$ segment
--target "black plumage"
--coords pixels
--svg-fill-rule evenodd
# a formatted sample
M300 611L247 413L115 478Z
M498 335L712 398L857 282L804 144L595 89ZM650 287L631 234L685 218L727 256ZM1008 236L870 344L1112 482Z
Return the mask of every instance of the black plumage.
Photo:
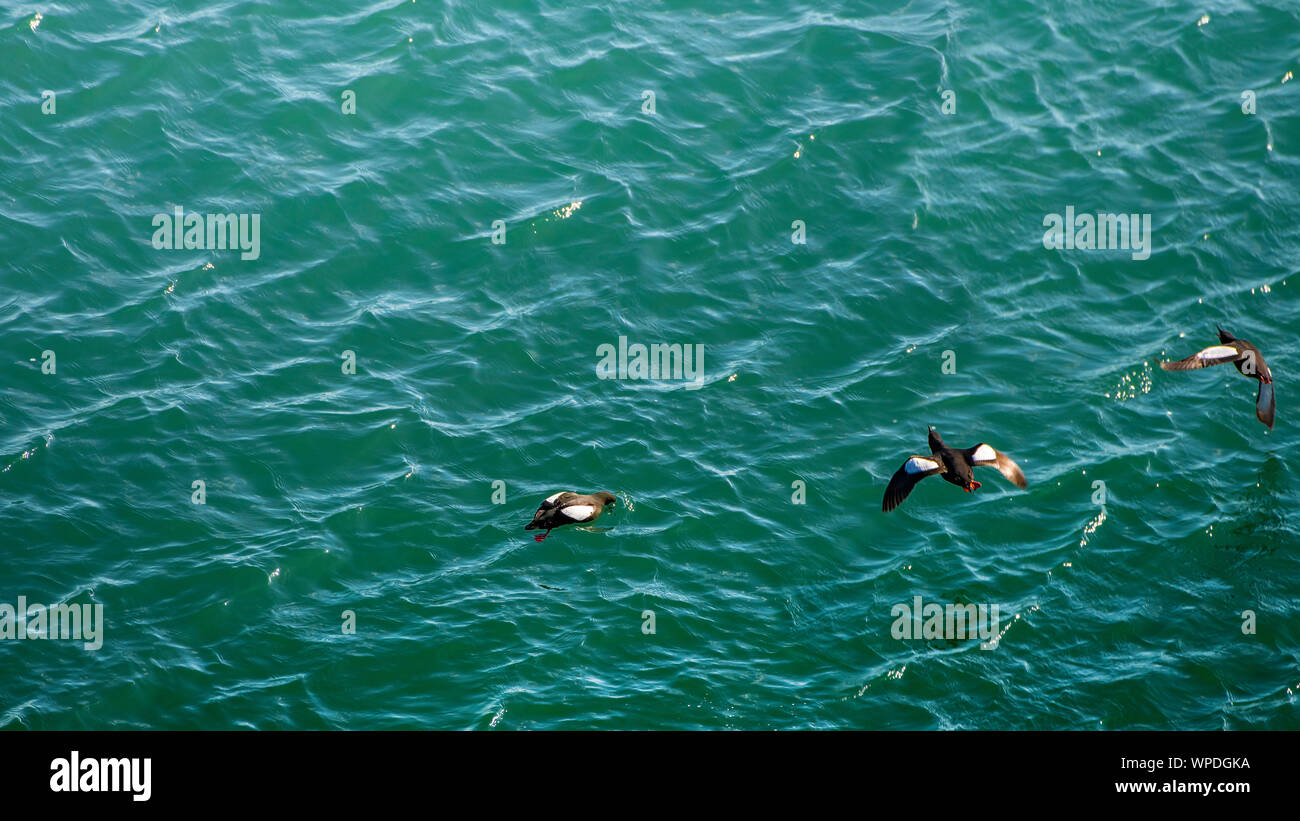
M599 517L606 507L616 503L616 498L608 492L602 492L586 495L567 491L554 494L542 502L525 530L543 529L547 532L535 536L537 542L543 541L552 529L567 525L593 522Z
M993 466L1020 488L1026 488L1027 482L1019 466L1008 457L984 442L965 449L948 448L934 428L930 427L928 437L931 456L910 456L891 478L882 503L882 511L888 512L899 506L919 481L929 476L937 475L971 493L982 485L974 479L973 466Z
M1275 402L1272 373L1259 349L1250 342L1236 338L1221 328L1217 328L1220 344L1208 347L1182 360L1161 363L1162 370L1179 371L1198 369L1231 362L1244 375L1260 382L1256 400L1256 415L1259 420L1272 430L1275 417Z

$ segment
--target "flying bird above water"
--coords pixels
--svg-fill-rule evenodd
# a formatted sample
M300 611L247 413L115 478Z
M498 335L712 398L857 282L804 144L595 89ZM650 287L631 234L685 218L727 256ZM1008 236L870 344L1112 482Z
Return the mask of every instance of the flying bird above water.
M547 532L535 536L535 541L542 542L552 529L566 525L588 523L594 522L599 517L606 507L616 504L616 498L608 492L598 492L588 496L566 491L554 494L544 500L535 513L532 521L526 526L525 530L543 529Z
M1256 403L1256 417L1269 428L1273 429L1275 414L1275 399L1271 372L1258 348L1250 342L1239 339L1218 327L1220 344L1212 346L1182 360L1161 363L1162 370L1177 371L1198 369L1231 362L1243 374L1260 382Z
M973 466L993 466L1021 489L1028 486L1020 467L1003 453L984 443L965 449L948 448L934 428L930 427L929 436L930 457L916 455L910 456L891 478L882 503L882 511L888 512L899 506L917 483L928 476L938 475L969 493L981 487L981 483L973 479Z

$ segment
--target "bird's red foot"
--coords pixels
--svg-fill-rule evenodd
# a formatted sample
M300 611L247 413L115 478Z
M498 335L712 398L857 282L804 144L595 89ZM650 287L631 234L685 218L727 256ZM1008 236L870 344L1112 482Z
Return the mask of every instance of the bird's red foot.
M971 490L973 491L978 489L982 486L980 482L976 481L971 481Z
M539 534L534 537L536 542L542 542L550 532L549 530L544 533Z

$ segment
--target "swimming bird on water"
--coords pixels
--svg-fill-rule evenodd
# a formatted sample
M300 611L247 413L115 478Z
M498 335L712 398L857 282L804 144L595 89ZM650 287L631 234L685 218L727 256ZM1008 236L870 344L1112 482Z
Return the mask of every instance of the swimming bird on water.
M606 507L616 504L616 498L608 492L598 492L588 496L566 491L554 494L543 501L535 513L532 521L526 526L524 530L545 529L546 533L535 535L535 541L542 542L552 529L567 525L593 522L599 517Z
M1192 370L1230 362L1243 374L1260 382L1256 404L1256 417L1269 428L1273 429L1275 414L1275 401L1271 371L1257 347L1251 343L1237 338L1220 328L1216 328L1221 344L1212 346L1182 360L1161 363L1162 369L1170 371Z
M882 511L888 512L899 506L918 482L929 476L937 475L971 493L982 485L973 478L973 466L994 466L1007 478L1021 488L1027 487L1027 482L1019 466L1007 456L986 443L981 443L967 449L955 449L947 446L932 425L928 435L931 457L915 455L908 458L892 477L882 502Z

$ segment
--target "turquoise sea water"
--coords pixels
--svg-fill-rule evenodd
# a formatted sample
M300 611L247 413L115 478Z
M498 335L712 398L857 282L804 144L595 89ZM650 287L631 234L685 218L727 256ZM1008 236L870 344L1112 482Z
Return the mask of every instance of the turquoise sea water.
M433 728L1300 729L1300 478L1296 466L1300 352L1300 5L1290 1L1212 3L672 2L82 2L7 6L0 42L0 602L103 604L104 642L0 640L0 728ZM988 468L975 495L929 479L894 513L879 511L886 483L908 454L923 453L929 423L957 447L988 441L1020 462L1030 483L1022 492ZM1253 417L1255 385L1229 368L1167 374L1157 364L1213 344L1216 323L1261 347L1277 379L1278 423L1271 433ZM1150 214L1151 255L1044 248L1044 217L1066 211ZM184 211L260 215L260 252L155 249L153 218ZM597 348L618 342L704 345L702 382L599 379ZM893 639L894 605L924 601L999 605L999 640ZM615 492L621 502L588 531L564 527L539 545L523 529L541 499L562 489Z

